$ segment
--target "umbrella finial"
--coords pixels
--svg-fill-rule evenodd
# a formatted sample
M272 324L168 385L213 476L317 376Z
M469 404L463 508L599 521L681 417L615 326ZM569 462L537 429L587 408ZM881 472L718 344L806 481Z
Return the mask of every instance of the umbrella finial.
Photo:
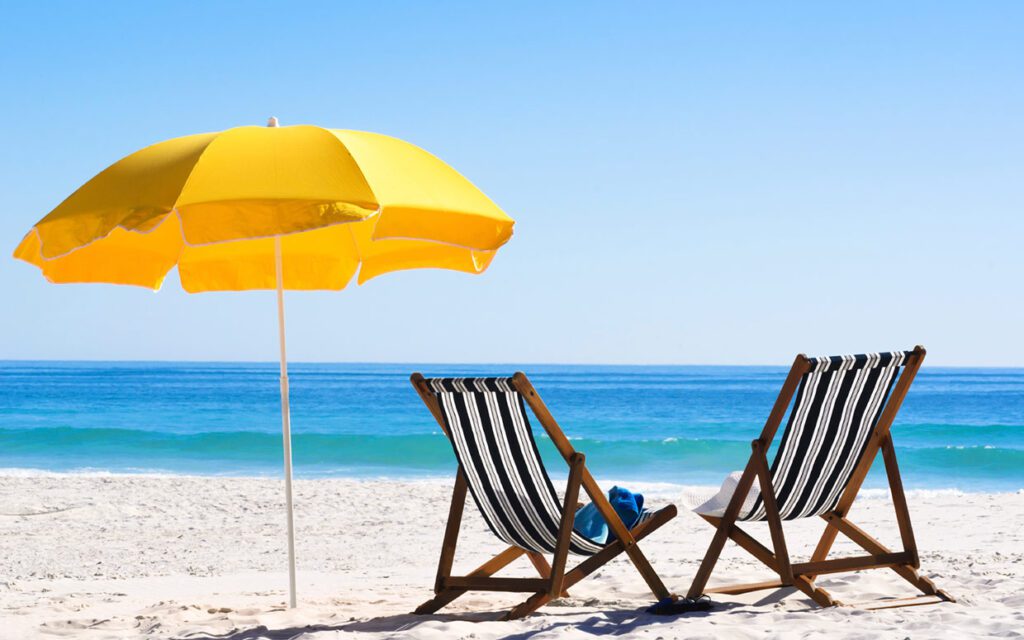
M267 127L278 127L279 125L278 119L277 117L271 116L270 118L269 116L267 123Z

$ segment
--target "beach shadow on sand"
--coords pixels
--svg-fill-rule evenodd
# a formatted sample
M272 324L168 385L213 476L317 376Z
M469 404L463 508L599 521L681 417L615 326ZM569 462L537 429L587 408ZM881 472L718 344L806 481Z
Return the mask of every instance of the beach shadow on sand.
M187 640L289 640L302 634L331 631L387 634L411 631L421 624L432 622L497 622L505 614L505 610L485 612L425 615L403 614L386 616L330 625L314 625L273 629L263 626L220 634L189 635ZM535 627L504 636L508 640L527 640L537 635L566 628L571 628L589 635L598 636L615 636L628 634L644 628L656 628L661 625L672 623L682 616L657 616L646 613L642 610L593 612L588 614L547 612L533 615L543 617L545 621ZM704 612L692 612L685 614L686 618L704 617L734 606L718 604L715 610Z

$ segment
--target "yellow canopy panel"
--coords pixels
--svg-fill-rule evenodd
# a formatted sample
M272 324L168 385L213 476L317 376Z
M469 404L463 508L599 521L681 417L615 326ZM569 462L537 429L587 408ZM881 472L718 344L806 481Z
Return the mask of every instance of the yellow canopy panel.
M432 267L479 273L487 268L496 250L511 238L514 222L470 182L445 163L414 145L381 134L300 126L275 128L241 127L220 133L186 136L153 145L124 158L90 180L42 220L26 236L13 255L39 267L50 282L103 282L159 288L166 274L177 264L183 287L190 292L275 288L274 236L282 236L283 280L287 289L342 289L359 269L359 283L394 270Z

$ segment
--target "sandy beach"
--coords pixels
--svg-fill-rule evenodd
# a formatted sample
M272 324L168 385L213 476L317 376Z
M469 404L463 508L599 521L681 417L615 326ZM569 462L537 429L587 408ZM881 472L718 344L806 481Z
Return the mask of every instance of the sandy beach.
M763 592L719 599L721 605L710 613L658 618L642 612L652 599L628 561L621 558L574 588L571 595L518 622L497 621L504 609L518 601L515 595L468 594L436 616L418 617L408 613L429 596L451 488L449 480L301 480L296 483L300 607L287 611L281 482L273 479L111 475L31 474L0 476L0 639L37 637L245 639L268 638L577 638L605 635L651 638L727 637L744 638L884 637L889 638L1020 637L1024 630L1024 492L994 494L912 490L910 497L924 573L959 599L953 604L875 611L852 608L817 610L800 594ZM685 591L713 531L707 524L685 511L643 545L666 584L677 592ZM820 580L844 602L859 603L885 597L913 595L905 582L884 569ZM473 508L467 508L455 569L469 569L501 548ZM872 490L850 517L888 543L899 541L886 494ZM729 547L712 582L768 578L753 562ZM822 524L803 520L788 530L791 553L807 554ZM672 485L640 485L651 502L676 501L688 488ZM525 560L508 575L530 575ZM755 524L751 531L767 537Z

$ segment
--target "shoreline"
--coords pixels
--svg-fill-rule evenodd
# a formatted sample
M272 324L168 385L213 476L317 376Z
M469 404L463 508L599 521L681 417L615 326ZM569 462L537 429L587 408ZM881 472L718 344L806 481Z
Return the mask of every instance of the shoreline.
M180 473L169 471L116 471L97 469L58 471L32 468L12 467L0 467L0 478L110 478L220 480L283 481L282 472L259 474L206 474ZM293 479L297 482L340 481L362 483L386 482L443 484L451 485L453 473L438 473L379 475L306 475L296 472ZM676 491L683 492L713 492L719 489L719 484L669 482L641 479L630 479L608 476L599 478L599 483L606 488L616 485L658 492ZM908 496L1011 495L1024 495L1024 487L1011 489L966 488L951 486L947 487L906 487L905 492ZM889 489L884 487L865 486L860 493L861 498L877 499L889 497ZM554 479L566 475L558 470L551 475Z

